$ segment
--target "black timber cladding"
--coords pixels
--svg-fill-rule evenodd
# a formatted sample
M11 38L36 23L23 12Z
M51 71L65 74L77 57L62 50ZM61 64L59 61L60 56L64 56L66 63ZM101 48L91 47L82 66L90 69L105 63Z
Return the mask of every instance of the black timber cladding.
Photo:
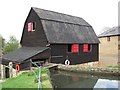
M97 44L92 44L92 52L86 52L88 53L83 52L83 44L79 44L79 52L77 53L68 52L67 49L67 44L53 44L49 47L51 47L51 54L52 58L51 56L51 62L54 63L60 63L64 64L66 59L68 59L69 60L71 65L84 63L98 61L99 59L99 45Z
M89 25L84 19L77 17L68 15L55 12L41 9L37 8L32 8L37 14L38 15L40 19L44 30L48 41L50 43L99 43L99 41L92 27L92 26Z
M38 15L33 11L35 10L30 10L29 14L25 22L22 35L21 40L20 42L22 46L35 47L36 46L45 47L47 43L47 39L44 31L42 25L41 20L40 22ZM34 22L35 24L35 31L33 32L28 32L28 23L30 22Z
M24 25L23 32L21 40L21 43L22 47L16 51L12 52L8 54L3 57L3 61L7 61L4 63L6 63L11 60L12 61L14 62L15 61L19 62L23 65L20 67L25 68L26 68L31 65L29 59L37 60L41 60L46 59L46 60L51 58L51 62L58 63L64 63L68 56L71 63L71 64L88 63L86 62L98 61L98 53L99 41L91 25L87 23L84 19L77 17L59 13L51 11L41 9L37 8L31 8L31 9L27 18ZM66 49L68 44L74 44L77 43L80 45L80 51L77 53L68 53ZM92 52L84 53L82 49L83 49L83 44L85 44L86 43L90 44L93 46L93 50ZM34 32L28 32L28 23L31 22L35 22L36 24L36 28Z

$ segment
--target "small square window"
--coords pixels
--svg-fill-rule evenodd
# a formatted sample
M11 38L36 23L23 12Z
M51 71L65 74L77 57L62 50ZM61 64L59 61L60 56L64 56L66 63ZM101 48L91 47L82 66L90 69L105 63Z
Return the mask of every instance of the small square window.
M118 50L120 50L120 45L118 45Z
M107 41L110 41L110 37L107 37Z
M83 52L88 52L88 44L84 44L83 48Z
M68 44L68 52L69 52L73 51L71 50L72 48L72 44Z
M28 32L32 32L35 31L36 26L35 22L29 22L28 25Z
M68 49L67 47L68 51L69 52L75 53L79 52L79 44L68 44Z
M120 36L118 36L118 41L120 41Z
M88 44L88 51L91 51L91 46L92 45Z
M72 52L75 53L79 52L79 44L73 44L72 47Z
M83 48L83 52L91 52L92 50L92 45L90 44L84 44Z

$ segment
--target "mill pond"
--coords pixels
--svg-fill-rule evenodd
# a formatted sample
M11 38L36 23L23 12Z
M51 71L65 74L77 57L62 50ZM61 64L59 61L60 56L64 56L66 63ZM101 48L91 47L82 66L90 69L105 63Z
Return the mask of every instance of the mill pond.
M101 75L97 74L99 75L93 74L85 74L78 72L80 73L74 72L65 71L57 70L53 70L49 71L51 72L51 78L52 84L54 88L89 88L89 90L94 90L94 88L114 88L114 90L120 90L119 83L120 85L120 81L118 84L118 80L119 82L120 80L118 77L119 76L107 75Z
M65 88L71 89L71 90L75 88L80 89L81 87L81 90L84 88L88 90L94 90L99 88L103 88L108 90L112 88L112 90L120 90L120 80L119 75L120 77L119 71L117 68L115 72L111 71L113 70L115 71L115 69L112 69L110 72L113 74L105 74L107 69L110 70L107 68L106 70L104 67L104 75L103 73L99 74L94 72L92 67L92 69L91 69L93 73L91 73L89 72L90 66L89 68L87 72L88 73L82 72L81 73L80 68L76 68L80 70L79 71L75 71L77 69L74 69L74 71L70 71L72 66L67 67L65 66L60 69L61 65L57 67L56 68L56 64L54 68L52 68L50 66L49 70L44 67L40 69L42 69L41 77L42 83L42 88L49 88L53 90L55 90L60 88L64 89L63 88L67 89ZM24 72L20 75L15 78L10 78L6 80L6 81L2 83L3 88L26 88L24 87L31 88L36 88L37 89L38 82L36 82L37 79L35 78L34 73L30 71L31 72L27 71L29 72ZM34 68L37 74L39 70ZM100 70L96 68L95 70L99 71ZM66 69L67 70L62 70L62 69ZM81 69L84 70L86 69ZM102 68L101 70L103 71ZM15 83L18 82L17 84ZM82 66L81 68L83 68Z

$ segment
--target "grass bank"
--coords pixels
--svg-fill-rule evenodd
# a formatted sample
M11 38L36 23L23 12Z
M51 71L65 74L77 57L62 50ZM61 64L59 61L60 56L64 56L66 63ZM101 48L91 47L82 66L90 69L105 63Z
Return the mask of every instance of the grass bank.
M33 72L23 72L22 74L15 78L11 78L7 79L6 80L3 84L2 82L2 88L36 88L36 90L37 90L38 86L38 82ZM51 84L49 74L50 76L49 70L47 69L42 68L42 72L41 76L42 86L43 90L45 88L52 88L52 85ZM37 74L38 76L38 70L35 70L35 71Z

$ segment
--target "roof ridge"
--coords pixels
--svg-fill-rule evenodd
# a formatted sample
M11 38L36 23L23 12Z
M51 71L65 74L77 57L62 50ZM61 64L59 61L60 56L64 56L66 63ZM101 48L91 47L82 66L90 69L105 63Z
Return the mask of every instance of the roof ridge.
M65 23L77 24L81 25L92 26L87 22L83 19L83 18L75 16L65 14L53 11L46 10L34 7L32 7L32 8L39 17L40 19L51 20ZM43 12L43 13L42 14L42 12ZM47 15L44 15L45 14ZM55 15L55 16L54 17L54 15Z
M78 18L83 19L83 18L76 16L68 14L62 13L55 11L43 9L35 7L33 7L31 8L35 9L33 8L38 9L45 11L51 12L64 15L72 17L74 17Z

